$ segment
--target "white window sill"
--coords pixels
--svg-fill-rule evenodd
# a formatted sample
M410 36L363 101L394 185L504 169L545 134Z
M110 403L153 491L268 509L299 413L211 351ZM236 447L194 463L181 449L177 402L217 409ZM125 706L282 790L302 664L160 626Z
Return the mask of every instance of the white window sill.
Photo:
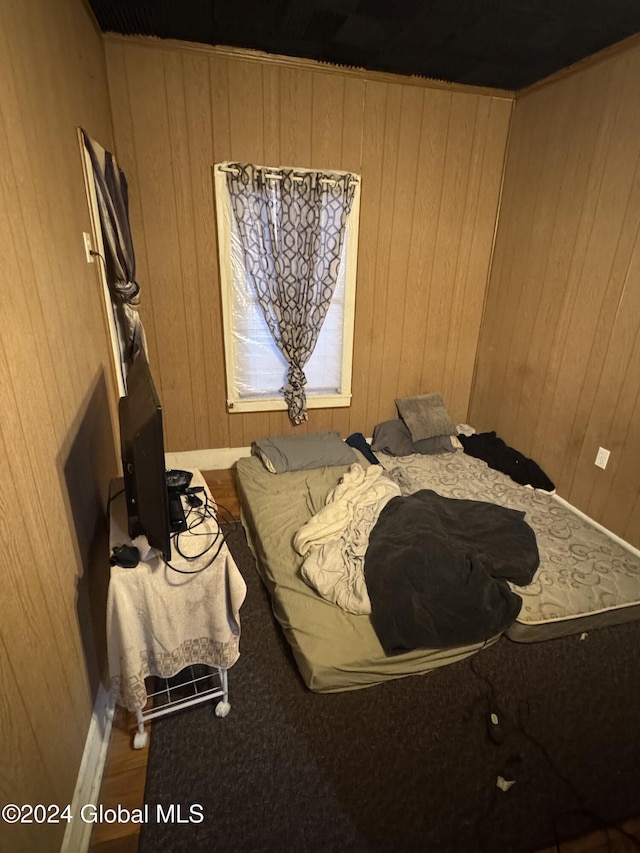
M271 399L261 399L227 400L227 408L230 413L270 411L287 411L287 406L283 398L273 398ZM320 395L308 396L306 401L307 409L350 407L351 394L335 394L333 395Z

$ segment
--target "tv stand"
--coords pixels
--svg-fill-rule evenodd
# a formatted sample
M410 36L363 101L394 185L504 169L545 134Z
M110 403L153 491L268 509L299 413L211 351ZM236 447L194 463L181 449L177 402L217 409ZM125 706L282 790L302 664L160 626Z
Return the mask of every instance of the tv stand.
M200 554L204 534L216 535L217 522L208 520L199 525L199 537L183 536L184 555L176 551L168 567L157 553L148 554L135 568L111 567L107 609L107 648L111 680L118 702L136 715L137 729L133 743L134 749L143 748L147 742L146 721L205 702L215 701L215 717L225 717L230 709L227 671L239 657L240 623L239 611L246 594L246 585L225 542L212 563L208 554L189 559L186 554ZM110 553L115 546L129 545L127 509L122 479L112 481L110 491ZM201 488L211 507L216 505L200 472L193 471L193 484Z

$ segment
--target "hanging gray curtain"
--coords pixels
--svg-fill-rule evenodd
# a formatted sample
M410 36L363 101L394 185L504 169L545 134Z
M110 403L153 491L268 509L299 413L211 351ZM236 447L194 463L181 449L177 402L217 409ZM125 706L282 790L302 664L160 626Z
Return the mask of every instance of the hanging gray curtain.
M225 166L230 200L243 249L246 271L255 288L260 307L276 344L288 363L288 384L282 389L291 420L297 424L307 420L304 367L313 352L336 286L347 221L355 193L354 176L282 169L265 169L249 164L232 163Z
M127 178L119 168L113 154L102 147L82 129L83 140L91 160L105 253L106 275L113 301L119 318L124 345L123 362L128 366L139 349L147 349L144 329L138 313L140 288L136 280L136 264L129 219Z

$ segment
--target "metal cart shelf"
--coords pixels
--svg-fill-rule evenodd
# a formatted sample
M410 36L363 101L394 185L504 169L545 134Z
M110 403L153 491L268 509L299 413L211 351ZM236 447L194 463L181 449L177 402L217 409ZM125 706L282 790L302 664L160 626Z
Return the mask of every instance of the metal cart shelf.
M152 689L147 689L149 710L135 710L138 728L133 740L133 748L140 749L146 747L148 740L148 733L144 727L145 722L165 715L220 698L214 709L216 717L225 718L231 709L228 699L228 684L227 669L220 667L209 667L205 665L191 665L171 679L162 679L156 676L149 676L148 681L153 682Z

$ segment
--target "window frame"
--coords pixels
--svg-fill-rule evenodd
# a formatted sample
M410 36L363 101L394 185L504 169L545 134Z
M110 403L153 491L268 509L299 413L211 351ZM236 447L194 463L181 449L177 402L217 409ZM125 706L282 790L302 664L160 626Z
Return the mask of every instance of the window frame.
M230 413L241 412L257 412L287 410L287 405L283 396L251 398L240 397L237 391L236 372L237 359L233 315L233 272L231 258L231 211L225 171L234 164L230 160L213 165L214 182L223 327L227 397L227 409ZM360 176L337 170L327 170L327 174L344 175L351 174L356 183L352 206L347 222L347 253L345 267L345 287L342 341L342 363L340 392L333 394L315 394L307 392L307 409L349 407L351 403L351 393L358 243L361 180ZM292 168L297 172L305 173L319 170L295 167L260 167L276 172L283 168Z

